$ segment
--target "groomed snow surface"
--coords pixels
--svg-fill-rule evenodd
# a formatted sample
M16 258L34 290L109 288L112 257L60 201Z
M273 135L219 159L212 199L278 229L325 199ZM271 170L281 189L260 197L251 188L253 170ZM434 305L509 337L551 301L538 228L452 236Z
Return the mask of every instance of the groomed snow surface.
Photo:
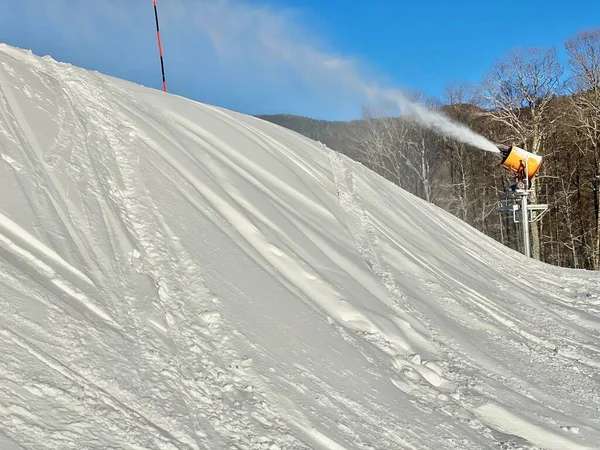
M532 261L507 249L439 209L407 193L358 164L320 144L264 121L107 77L7 46L0 46L0 445L2 449L516 449L600 449L600 285L597 273L560 269Z

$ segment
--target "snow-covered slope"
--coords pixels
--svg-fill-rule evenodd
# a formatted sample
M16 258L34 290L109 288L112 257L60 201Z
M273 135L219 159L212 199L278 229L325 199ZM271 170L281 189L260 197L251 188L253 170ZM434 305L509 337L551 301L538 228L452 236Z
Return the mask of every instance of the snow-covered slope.
M2 46L0 52L0 447L4 449L73 449L96 448L159 449L363 449L600 448L600 288L597 274L558 269L530 261L496 243L451 216L397 188L365 168L315 142L261 120L176 97Z

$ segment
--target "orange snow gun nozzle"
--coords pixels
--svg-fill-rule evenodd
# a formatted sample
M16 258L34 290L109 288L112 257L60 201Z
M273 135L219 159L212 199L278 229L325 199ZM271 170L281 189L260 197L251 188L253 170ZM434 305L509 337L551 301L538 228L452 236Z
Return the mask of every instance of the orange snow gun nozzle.
M518 178L530 180L536 175L539 170L542 161L542 157L515 146L514 145L509 147L499 146L503 158L501 164L504 167L516 173Z

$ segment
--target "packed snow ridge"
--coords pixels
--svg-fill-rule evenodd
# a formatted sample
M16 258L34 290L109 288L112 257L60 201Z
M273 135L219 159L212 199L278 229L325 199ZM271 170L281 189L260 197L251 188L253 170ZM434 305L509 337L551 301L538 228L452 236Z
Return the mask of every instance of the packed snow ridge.
M600 284L596 273L560 269L524 259L439 209L407 193L351 160L299 135L260 120L90 72L4 45L0 53L0 449L494 449L532 448L565 449L599 448L600 436Z

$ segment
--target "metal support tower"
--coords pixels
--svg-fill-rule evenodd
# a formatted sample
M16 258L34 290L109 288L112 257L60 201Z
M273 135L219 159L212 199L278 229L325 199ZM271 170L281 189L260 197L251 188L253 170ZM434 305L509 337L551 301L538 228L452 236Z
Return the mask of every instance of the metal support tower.
M512 214L514 223L520 223L521 227L523 244L523 252L526 257L531 258L530 227L530 223L539 221L545 214L548 210L548 204L529 204L529 197L530 191L525 188L524 183L516 183L513 190L509 194L504 196L499 199L499 212Z
M527 190L523 190L521 191L517 191L516 194L520 198L521 208L521 213L522 215L521 222L523 241L523 252L527 258L531 258L531 250L529 226L528 209L528 196L529 194Z

